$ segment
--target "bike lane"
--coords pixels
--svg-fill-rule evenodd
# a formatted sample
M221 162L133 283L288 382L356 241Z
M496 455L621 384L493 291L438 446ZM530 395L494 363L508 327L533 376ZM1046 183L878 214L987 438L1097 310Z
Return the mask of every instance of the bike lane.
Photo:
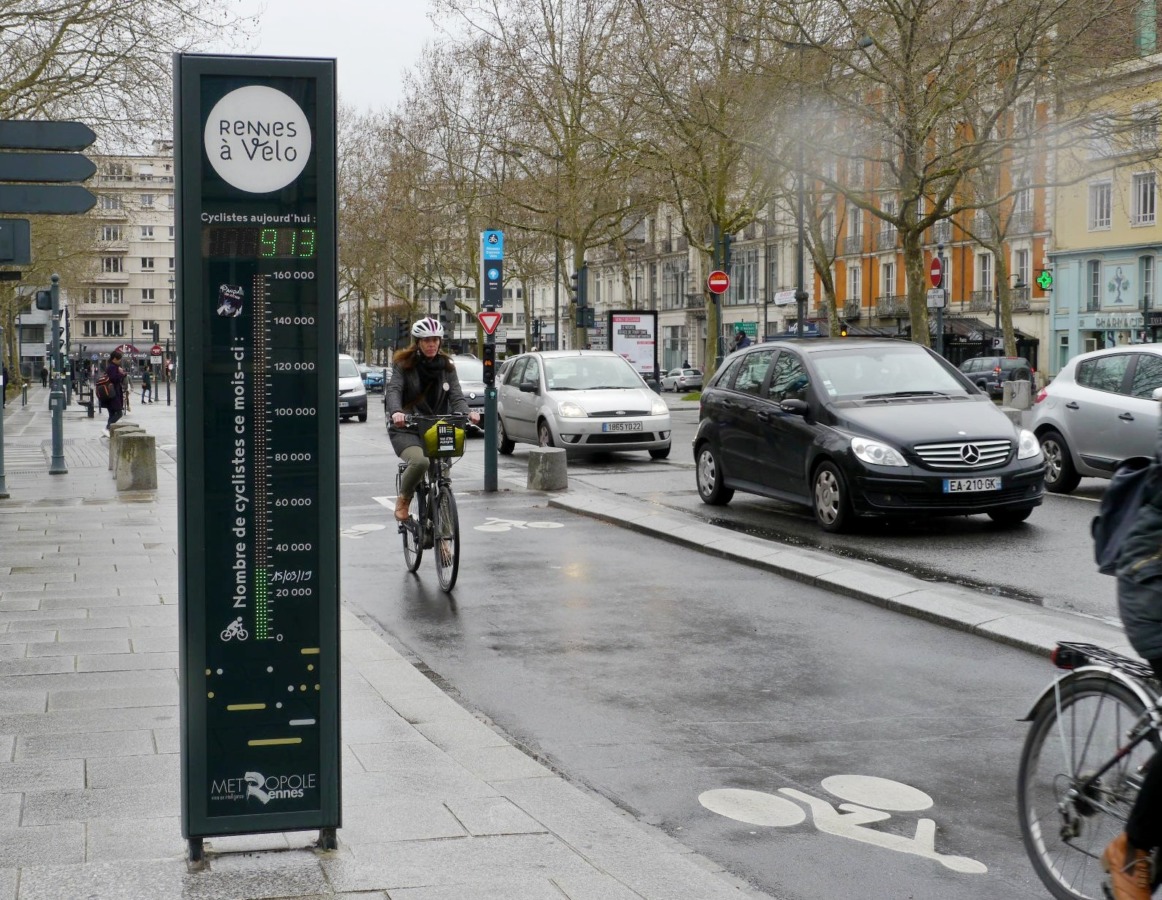
M546 496L518 491L480 493L469 464L457 480L462 549L460 581L450 597L439 590L430 557L413 577L406 572L389 506L392 497L354 487L343 496L343 598L465 705L493 722L513 743L774 897L849 896L895 900L908 896L980 900L1045 895L1022 851L1015 813L1016 766L1027 726L1019 720L1053 672L1033 655L547 506Z

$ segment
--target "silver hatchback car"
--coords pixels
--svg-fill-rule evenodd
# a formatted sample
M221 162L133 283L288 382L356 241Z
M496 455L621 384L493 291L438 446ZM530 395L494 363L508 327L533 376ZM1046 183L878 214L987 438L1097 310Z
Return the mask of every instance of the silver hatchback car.
M618 354L607 351L562 350L525 353L507 364L498 386L499 453L511 454L518 442L563 448L571 454L619 451L647 451L655 460L668 457L671 447L671 417L666 402L648 386L630 364Z
M1134 456L1153 457L1159 430L1159 402L1152 397L1162 385L1162 344L1137 344L1110 348L1079 355L1068 362L1049 385L1038 393L1026 423L1040 441L1047 465L1045 485L1050 492L1067 493L1075 489L1083 476L1110 478L1120 461Z

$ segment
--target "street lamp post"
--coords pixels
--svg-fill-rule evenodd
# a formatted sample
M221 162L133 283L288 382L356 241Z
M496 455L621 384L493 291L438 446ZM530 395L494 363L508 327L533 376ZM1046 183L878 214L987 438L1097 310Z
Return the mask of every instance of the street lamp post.
M561 349L560 335L559 302L560 272L560 220L559 205L560 201L559 180L560 157L558 153L554 156L555 168L555 189L554 203L556 210L556 220L554 238L554 325L553 350Z

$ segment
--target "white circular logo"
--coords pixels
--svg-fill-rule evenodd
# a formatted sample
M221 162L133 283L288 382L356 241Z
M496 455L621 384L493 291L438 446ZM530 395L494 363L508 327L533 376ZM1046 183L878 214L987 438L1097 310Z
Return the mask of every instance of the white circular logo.
M312 141L308 120L299 105L285 93L267 86L250 85L232 91L217 102L211 111L204 130L204 147L214 170L233 187L251 193L270 193L292 183L302 171L308 159Z

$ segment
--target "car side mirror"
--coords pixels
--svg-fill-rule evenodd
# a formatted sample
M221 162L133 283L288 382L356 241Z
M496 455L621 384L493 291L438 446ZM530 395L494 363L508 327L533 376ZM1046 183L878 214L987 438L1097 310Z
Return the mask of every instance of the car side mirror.
M795 415L805 416L809 408L806 401L799 399L786 399L779 404L780 408L785 412Z
M519 390L523 393L537 393L537 385L528 383L521 383L519 386Z
M1152 393L1152 398L1156 401L1162 401L1162 387L1155 389Z

